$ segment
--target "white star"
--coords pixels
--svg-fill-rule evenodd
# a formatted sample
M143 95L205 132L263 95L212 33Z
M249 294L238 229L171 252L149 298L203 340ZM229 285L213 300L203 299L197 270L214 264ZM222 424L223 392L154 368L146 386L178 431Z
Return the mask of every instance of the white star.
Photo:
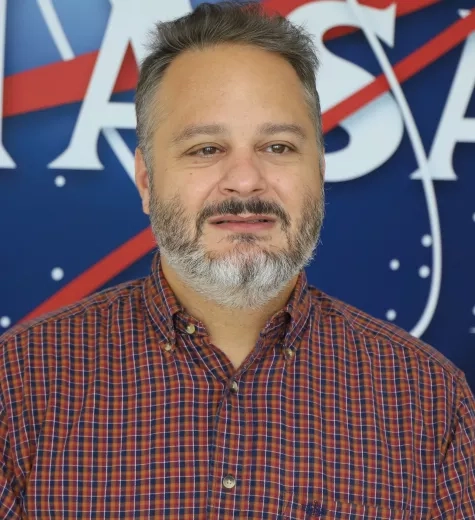
M11 326L11 320L8 316L4 316L0 318L0 327L5 328L5 329Z

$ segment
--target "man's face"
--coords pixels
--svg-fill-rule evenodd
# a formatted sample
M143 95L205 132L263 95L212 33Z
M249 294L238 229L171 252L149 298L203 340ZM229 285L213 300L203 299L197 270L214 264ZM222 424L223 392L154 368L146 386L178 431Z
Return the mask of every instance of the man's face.
M272 299L310 260L317 241L323 216L322 175L316 135L302 86L293 68L283 58L252 46L220 45L213 48L185 52L174 60L166 72L156 97L157 125L152 144L152 184L147 186L144 162L138 153L137 184L142 195L144 211L149 214L162 256L184 281L203 295L225 306L238 307L259 307Z

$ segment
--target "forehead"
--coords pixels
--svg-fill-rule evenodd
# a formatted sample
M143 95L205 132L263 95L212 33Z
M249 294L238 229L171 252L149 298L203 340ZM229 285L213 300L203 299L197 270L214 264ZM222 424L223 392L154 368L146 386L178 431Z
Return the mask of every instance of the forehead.
M157 93L155 109L159 111L162 121L168 122L172 121L182 125L205 120L220 121L221 116L224 123L270 121L276 119L297 121L301 124L311 125L311 120L303 86L296 72L290 63L279 55L250 45L221 44L203 49L185 51L172 62L165 73Z

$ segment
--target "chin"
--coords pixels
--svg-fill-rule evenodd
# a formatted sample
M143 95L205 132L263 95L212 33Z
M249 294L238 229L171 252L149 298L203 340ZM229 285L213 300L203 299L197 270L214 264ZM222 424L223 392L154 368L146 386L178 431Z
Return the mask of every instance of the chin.
M251 236L249 237L241 237L234 239L231 241L228 240L224 241L222 240L213 245L212 248L217 251L236 251L241 250L246 251L252 249L260 250L278 247L278 245L273 242L269 236L266 240L261 239L263 238L256 239L256 237Z
M220 243L205 248L211 258L223 258L221 257L236 258L250 255L253 257L265 251L275 251L280 248L278 244L264 243L261 241L252 240L250 241L235 241L231 243Z
M231 245L242 244L251 244L264 245L264 244L272 241L276 241L276 237L271 233L264 234L260 233L259 234L253 233L231 233L224 237L217 238L218 244L227 244Z

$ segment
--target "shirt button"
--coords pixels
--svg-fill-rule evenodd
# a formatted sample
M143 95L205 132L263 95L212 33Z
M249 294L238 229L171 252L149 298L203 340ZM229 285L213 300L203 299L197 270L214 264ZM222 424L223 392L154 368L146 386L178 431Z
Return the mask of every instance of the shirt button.
M195 326L193 324L189 324L186 326L186 330L188 334L193 334L196 330Z
M286 352L286 356L290 359L293 358L294 354L294 352L291 348L287 348L285 352Z
M223 482L223 486L228 489L231 489L235 487L236 483L234 476L230 475L228 475L224 477Z
M172 349L172 345L170 343L166 343L164 347L165 351L170 352Z
M230 389L233 393L237 393L239 388L239 387L236 381L233 381L231 385Z

